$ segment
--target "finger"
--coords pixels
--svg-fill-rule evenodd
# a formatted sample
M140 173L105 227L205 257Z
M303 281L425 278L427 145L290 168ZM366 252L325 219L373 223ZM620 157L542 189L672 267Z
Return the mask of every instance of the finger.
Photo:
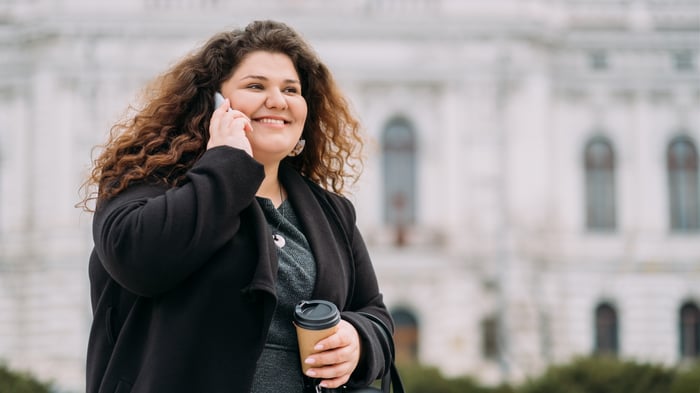
M305 359L306 364L316 367L322 367L347 362L352 360L353 349L347 345L346 347L342 347L331 350L313 354Z
M350 375L346 375L336 378L326 379L322 381L321 381L319 385L323 388L331 389L335 388L339 388L347 383L349 380Z
M245 127L244 126L244 131L251 133L254 131L253 126L252 128L252 123L249 121L247 121Z
M229 115L234 112L230 107L228 99L224 99L224 103L222 103L219 107L215 108L210 121L210 132L213 131L215 132L221 129L222 124L227 124L226 120L236 117ZM236 111L239 116L246 117L242 112Z
M247 115L240 111L235 109L229 108L228 109L225 113L227 117L228 116L233 119L242 118L250 122L250 118Z
M217 146L226 145L236 148L242 149L252 156L252 149L246 133L245 128L249 126L246 118L242 117L234 119L233 116L223 116L216 128L213 127L218 124L213 124L210 133L209 140L207 143L207 149L209 149Z
M224 111L220 108L217 108L213 113L210 122L209 128L210 134L214 134L215 133L219 130L221 123Z
M207 142L207 149L209 149L220 145L219 140L221 137L221 133L220 129L221 125L221 116L219 116L215 113L210 121L209 132L209 138Z
M236 130L241 130L245 132L252 132L253 130L250 119L243 114L239 115L234 115L231 127Z
M246 118L241 117L233 119L233 120L228 128L230 130L235 133L240 132L244 134L247 129L250 129L250 123L247 119L247 118Z
M217 110L221 110L224 112L226 112L230 110L231 108L230 104L230 100L227 98L225 98L223 102L217 109Z
M323 351L330 350L344 346L350 345L350 341L351 340L347 339L340 331L332 335L319 341L314 347L314 351Z
M234 119L243 119L245 120L245 124L243 128L244 131L249 132L253 132L252 122L251 122L250 118L243 113L237 110L230 110L233 115Z
M311 368L307 370L306 375L313 378L326 379L331 379L340 378L346 375L350 375L352 371L352 366L347 362L321 367Z

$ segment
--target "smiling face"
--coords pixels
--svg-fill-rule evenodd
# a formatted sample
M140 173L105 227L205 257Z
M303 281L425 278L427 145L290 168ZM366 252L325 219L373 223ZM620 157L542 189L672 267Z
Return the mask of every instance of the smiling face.
M302 95L300 78L291 59L286 54L258 51L249 54L242 60L231 77L222 84L221 93L230 100L232 108L240 111L251 119L253 131L247 134L251 144L254 158L265 165L281 161L292 149L300 138L304 127L307 113L307 104Z

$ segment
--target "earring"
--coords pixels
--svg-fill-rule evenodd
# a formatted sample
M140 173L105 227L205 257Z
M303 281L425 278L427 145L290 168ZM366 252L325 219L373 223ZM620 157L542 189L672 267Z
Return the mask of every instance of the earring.
M287 155L291 157L298 156L302 152L305 146L305 141L304 139L300 139L296 144L292 150L292 151Z

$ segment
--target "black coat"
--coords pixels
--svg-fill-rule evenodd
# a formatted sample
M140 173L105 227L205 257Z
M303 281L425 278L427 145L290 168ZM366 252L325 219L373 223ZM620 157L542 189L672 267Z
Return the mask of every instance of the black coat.
M93 319L87 353L87 392L245 393L249 391L257 360L261 353L276 302L277 253L263 213L255 198L255 194L264 177L263 167L243 151L227 147L218 147L207 151L188 173L188 183L175 188L143 183L135 184L108 201L98 203L93 222L94 247L89 264ZM299 218L317 264L317 277L313 298L333 301L341 311L343 318L355 326L361 336L362 358L351 379L353 383L366 384L380 376L388 366L385 355L387 344L375 326L356 311L370 312L393 326L381 296L366 247L355 225L355 211L349 200L321 189L284 164L280 168L280 179Z

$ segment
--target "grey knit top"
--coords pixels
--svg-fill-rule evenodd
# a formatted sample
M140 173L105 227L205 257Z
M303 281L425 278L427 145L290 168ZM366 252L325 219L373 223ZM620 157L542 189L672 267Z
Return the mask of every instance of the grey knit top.
M303 381L295 328L292 321L294 307L300 300L309 300L312 296L316 275L315 261L306 237L300 230L300 224L289 201L283 201L279 208L275 208L271 200L258 197L257 199L265 215L271 231L284 239L284 245L278 249L279 261L278 277L276 282L277 306L274 312L263 353L258 361L251 393L303 393Z

